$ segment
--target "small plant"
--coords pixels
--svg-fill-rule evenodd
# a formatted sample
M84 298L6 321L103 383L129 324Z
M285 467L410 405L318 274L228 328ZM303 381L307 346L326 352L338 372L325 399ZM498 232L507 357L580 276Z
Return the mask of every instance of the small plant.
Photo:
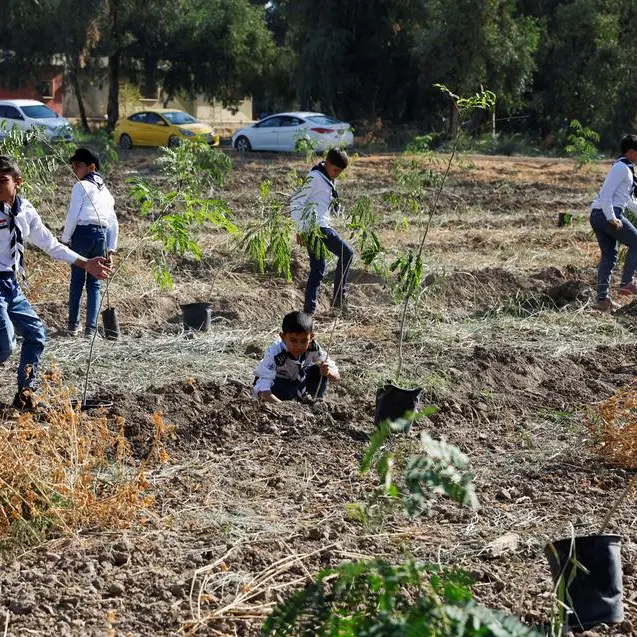
M295 149L297 153L303 155L305 162L308 163L312 162L316 156L316 149L318 145L317 141L306 137L298 137L295 141Z
M213 189L222 185L232 172L232 162L228 155L217 149L212 148L204 142L194 141L187 143L183 143L173 148L163 147L159 149L160 155L155 162L159 169L169 180L169 188L179 191L185 190L192 194L209 196Z
M356 201L349 211L347 226L352 238L356 238L358 241L360 257L365 265L370 266L377 258L381 254L383 250L380 240L373 227L378 221L378 215L375 213L373 203L370 197L364 196Z
M435 137L433 134L425 134L427 135L415 136L412 141L407 144L404 151L405 153L422 154L431 155L433 148L433 144Z
M283 276L289 281L292 277L291 267L292 239L294 231L294 225L287 212L286 205L274 197L271 182L266 180L261 183L260 190L255 212L255 219L251 220L245 228L239 243L240 247L256 265L259 272L264 273L266 268L266 264L270 261L275 272Z
M222 199L207 199L191 194L186 189L170 191L166 193L139 178L128 180L131 186L129 195L140 205L140 211L143 216L149 216L152 222L145 236L161 242L163 251L161 260L153 263L153 269L157 283L163 288L172 288L172 278L166 260L166 255L187 256L200 260L203 254L192 231L208 223L229 233L236 233L239 229L229 220L229 208Z
M599 152L595 144L600 141L600 135L595 131L582 125L578 120L574 119L569 123L569 132L567 136L568 143L565 147L565 151L575 159L575 169L578 170L599 158Z

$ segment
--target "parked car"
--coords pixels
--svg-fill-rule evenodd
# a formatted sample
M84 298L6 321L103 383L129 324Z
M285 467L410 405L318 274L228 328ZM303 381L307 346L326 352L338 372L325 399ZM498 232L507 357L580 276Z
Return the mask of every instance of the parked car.
M26 130L31 130L35 128L40 128L47 138L53 141L73 141L73 130L68 120L57 113L41 102L28 99L0 100L0 138L4 131L17 127Z
M297 150L306 142L317 151L321 152L335 146L344 147L352 146L354 141L353 134L350 124L321 113L307 112L288 112L273 115L265 118L251 126L239 130L232 136L232 146L240 151L262 150L291 152Z
M192 140L203 141L213 146L219 146L219 136L213 128L185 112L173 109L153 109L135 113L117 123L114 133L114 139L123 148L131 148L135 146L164 146L175 147L185 140Z

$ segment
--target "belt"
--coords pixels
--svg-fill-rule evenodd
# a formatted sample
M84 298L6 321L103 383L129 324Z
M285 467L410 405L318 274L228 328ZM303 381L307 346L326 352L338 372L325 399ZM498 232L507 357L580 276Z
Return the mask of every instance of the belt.
M108 226L104 226L97 224L77 224L77 227L88 228L108 229Z

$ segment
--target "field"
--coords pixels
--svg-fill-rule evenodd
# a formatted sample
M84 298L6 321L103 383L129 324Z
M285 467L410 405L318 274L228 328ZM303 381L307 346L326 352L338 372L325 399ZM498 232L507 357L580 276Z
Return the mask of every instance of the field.
M0 625L6 617L6 635L255 635L272 605L322 569L345 561L381 556L396 562L406 557L465 568L474 576L473 594L483 604L515 614L531 625L551 620L554 590L543 552L545 541L570 535L570 523L578 534L594 533L625 483L628 472L602 460L589 446L588 408L632 381L637 360L635 309L629 304L612 316L591 310L598 249L588 225L587 210L608 166L600 163L575 172L571 161L541 158L461 156L454 164L425 246L425 289L408 321L402 384L424 387L423 402L440 408L396 444L404 455L416 446L420 429L457 445L470 457L481 509L474 513L440 499L426 518L411 520L397 511L383 513L377 507L362 521L352 505L367 501L377 484L373 476L359 475L360 458L372 431L376 387L395 376L400 309L385 278L355 262L348 311L335 317L329 311L328 284L323 286L317 322L318 338L338 363L343 377L324 405L261 405L250 399L251 372L262 352L277 335L282 315L301 306L308 259L298 247L293 256L293 281L255 271L232 237L214 230L200 235L203 260L171 259L174 290L160 291L149 270L158 246L140 239L147 225L128 196L125 179L139 174L158 181L151 152L134 151L121 157L109 176L121 221L121 258L130 253L110 286L110 302L118 309L122 338L95 341L88 395L113 399L114 406L106 415L110 427L121 417L134 462L148 456L157 411L174 431L164 441L168 458L147 463L145 475L147 502L130 525L89 524L41 543L8 543L0 576ZM82 388L90 341L65 337L67 267L30 251L31 297L49 330L44 369L59 368L65 386ZM389 263L394 255L418 244L424 222L385 203L395 187L394 155L359 156L339 186L346 207L367 194L381 215L378 230ZM283 200L290 191L290 169L303 173L310 165L298 158L252 155L234 158L233 178L215 194L227 200L239 226L252 216L261 181L268 179ZM619 627L599 629L606 635L637 631L637 518L631 497L612 518L609 529L621 535L626 621ZM183 332L179 304L197 300L212 302L213 324L208 333ZM41 206L44 219L59 235L72 179L61 171L57 191ZM0 369L5 402L13 397L16 357ZM559 212L574 213L570 226L556 227ZM2 425L6 433L17 426L9 411ZM421 165L441 172L445 157ZM504 549L493 542L508 535Z

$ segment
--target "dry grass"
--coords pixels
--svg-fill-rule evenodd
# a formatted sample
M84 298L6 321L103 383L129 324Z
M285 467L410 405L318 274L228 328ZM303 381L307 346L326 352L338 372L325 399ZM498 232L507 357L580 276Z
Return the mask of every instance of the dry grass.
M609 398L593 408L593 417L589 427L594 435L594 446L599 455L613 465L627 469L637 469L637 379L630 384L622 388Z
M162 462L168 459L162 443L169 432L159 413L154 416L156 430L150 456L142 464L134 459L130 446L123 434L124 419L119 418L112 422L103 415L92 416L72 408L69 389L63 386L59 378L54 375L45 380L39 396L47 407L39 413L25 413L14 419L6 418L0 425L0 541L7 546L39 543L59 534L72 534L88 528L123 528L143 519L143 510L152 504L152 497L146 494L146 470L150 463Z

